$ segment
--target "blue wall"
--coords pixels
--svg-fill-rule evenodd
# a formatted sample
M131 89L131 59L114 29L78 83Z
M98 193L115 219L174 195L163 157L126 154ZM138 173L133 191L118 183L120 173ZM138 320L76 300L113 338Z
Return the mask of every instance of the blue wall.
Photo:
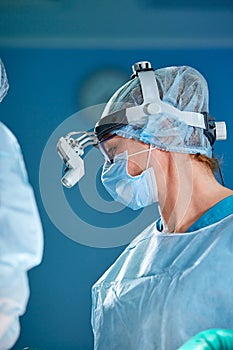
M86 350L93 349L93 340L90 324L90 290L91 286L113 262L125 247L100 249L83 246L69 239L58 231L48 217L45 211L40 197L38 181L40 159L45 145L50 135L63 120L77 111L81 104L78 97L79 90L85 78L89 77L90 73L107 66L119 68L131 75L131 64L142 59L151 60L156 68L171 65L189 65L198 69L207 79L210 91L210 112L219 120L226 120L228 128L228 141L216 143L216 155L224 155L223 171L227 187L233 188L232 166L233 146L232 98L233 60L233 50L106 50L12 49L0 48L0 55L6 67L10 84L9 94L1 105L1 119L16 134L22 147L30 179L35 191L44 228L45 246L43 264L29 272L31 295L26 314L21 319L22 328L20 337L13 350L20 349L27 346L42 347L48 350Z

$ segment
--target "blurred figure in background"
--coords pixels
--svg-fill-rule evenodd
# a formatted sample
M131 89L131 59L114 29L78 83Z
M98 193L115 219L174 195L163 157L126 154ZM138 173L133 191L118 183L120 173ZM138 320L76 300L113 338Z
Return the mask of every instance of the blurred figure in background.
M11 348L18 338L20 331L19 316L23 315L25 311L29 296L29 285L27 275L27 271L41 262L43 249L43 237L42 228L33 191L29 183L20 147L15 137L12 133L4 124L0 122L0 350L6 350ZM0 103L7 93L9 87L6 74L5 67L0 59Z

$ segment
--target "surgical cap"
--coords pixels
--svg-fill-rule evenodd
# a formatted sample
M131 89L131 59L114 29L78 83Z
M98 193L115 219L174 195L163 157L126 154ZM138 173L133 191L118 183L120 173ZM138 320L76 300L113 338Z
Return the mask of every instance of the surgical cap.
M130 138L150 144L159 149L172 152L178 152L190 154L200 153L212 158L212 148L207 138L204 134L203 129L191 126L180 120L176 116L162 112L143 118L140 123L133 123L112 132L126 138ZM182 111L197 112L209 112L209 107L208 88L206 80L198 71L191 67L187 66L180 66L176 67L168 67L156 70L155 75L160 95L161 100L177 108ZM104 112L105 114L114 112L120 109L132 107L143 103L143 97L139 78L137 77L128 82L115 93L110 100L107 105Z
M7 93L9 86L6 73L5 68L1 59L0 60L0 102L1 102Z

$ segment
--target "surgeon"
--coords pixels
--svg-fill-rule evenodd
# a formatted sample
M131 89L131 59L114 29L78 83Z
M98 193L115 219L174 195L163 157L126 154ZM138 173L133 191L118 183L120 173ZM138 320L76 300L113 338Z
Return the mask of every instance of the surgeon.
M41 262L42 257L43 243L42 228L32 188L29 183L20 147L15 137L12 133L4 124L0 122L0 350L4 350L11 349L19 336L20 330L19 316L24 314L27 304L29 296L29 285L27 275L27 271ZM0 103L7 93L9 87L5 69L0 59Z
M205 79L196 69L187 66L167 67L154 71L148 62L140 62L134 66L134 74L131 80L118 90L109 101L95 129L99 142L98 146L105 157L101 180L106 189L114 199L135 210L157 203L161 216L134 239L116 261L95 284L92 289L92 322L95 350L176 350L191 338L200 332L210 329L233 329L233 191L225 187L216 180L215 173L219 168L218 162L213 156L213 146L216 139L225 139L224 123L215 123L209 113L208 87Z

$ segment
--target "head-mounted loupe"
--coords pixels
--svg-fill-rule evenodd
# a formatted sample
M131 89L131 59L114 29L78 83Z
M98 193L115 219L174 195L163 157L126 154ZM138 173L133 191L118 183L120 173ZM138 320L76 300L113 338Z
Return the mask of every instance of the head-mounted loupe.
M160 99L159 91L154 72L150 62L144 61L133 65L133 72L132 79L139 77L143 99L143 103L140 105L123 108L117 111L110 113L107 105L100 119L92 132L81 131L79 132L72 132L65 136L60 138L57 145L57 151L67 167L65 174L62 179L63 186L72 187L85 175L84 162L81 157L84 153L84 148L90 145L98 146L104 155L106 154L102 141L106 139L113 131L129 124L138 124L150 115L155 115L159 113L167 113L173 115L190 126L202 128L212 147L216 140L226 140L226 126L225 122L215 122L213 117L211 117L209 113L205 112L201 113L182 111L165 102ZM74 135L79 135L75 140L73 137Z
M83 177L85 173L84 162L81 157L84 153L85 148L90 145L95 145L97 142L97 136L92 132L80 131L78 132L71 132L64 137L60 138L57 144L57 151L59 155L64 162L66 166L65 173L61 180L62 184L66 187L71 188ZM78 137L74 138L75 135L78 135Z

